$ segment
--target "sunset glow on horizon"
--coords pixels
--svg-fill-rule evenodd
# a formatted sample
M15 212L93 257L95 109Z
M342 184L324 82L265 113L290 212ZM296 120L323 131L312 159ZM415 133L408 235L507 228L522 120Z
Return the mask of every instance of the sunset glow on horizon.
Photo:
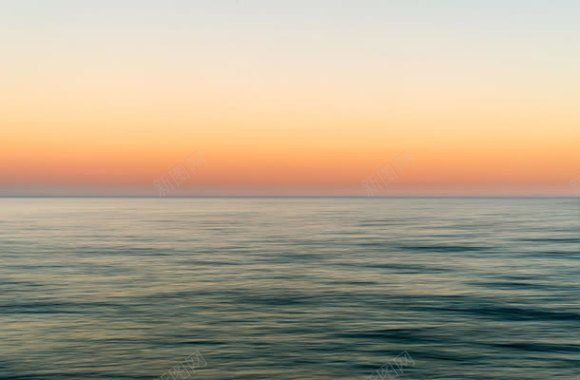
M188 157L196 156L202 163L172 186L170 196L289 195L343 196L366 195L365 181L388 169L389 178L374 195L447 196L573 196L579 192L571 183L580 179L580 25L580 3L572 1L359 1L165 1L23 1L6 3L0 15L1 62L0 85L0 196L57 195L157 195L156 181L185 166Z

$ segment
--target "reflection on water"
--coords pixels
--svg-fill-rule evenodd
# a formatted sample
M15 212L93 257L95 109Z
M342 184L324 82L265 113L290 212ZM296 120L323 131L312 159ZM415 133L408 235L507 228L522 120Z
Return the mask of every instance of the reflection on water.
M575 199L98 199L2 199L0 203L0 379L155 379L198 351L208 363L191 374L192 379L364 379L406 351L415 362L401 373L399 379L574 379L580 371L580 220Z

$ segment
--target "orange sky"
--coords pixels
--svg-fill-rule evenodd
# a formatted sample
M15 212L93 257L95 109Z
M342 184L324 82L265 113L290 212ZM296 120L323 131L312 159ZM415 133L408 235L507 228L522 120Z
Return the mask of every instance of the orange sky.
M60 8L12 6L0 26L3 46L0 97L0 195L157 195L154 183L194 153L204 161L191 177L174 185L170 195L365 195L364 181L396 163L403 153L409 162L396 170L398 175L381 185L377 195L576 195L571 182L580 178L580 82L577 72L580 56L577 50L580 35L571 15L529 8L515 24L494 13L477 12L478 7L433 7L432 13L407 5L366 9L312 8L301 1L269 6L267 16L250 4L221 6L179 3L183 9L149 5L134 9L117 9L106 1L96 13L71 2Z

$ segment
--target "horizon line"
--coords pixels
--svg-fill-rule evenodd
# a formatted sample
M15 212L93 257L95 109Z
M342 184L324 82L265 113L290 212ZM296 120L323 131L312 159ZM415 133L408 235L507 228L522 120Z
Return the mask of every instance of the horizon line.
M573 199L580 198L580 195L399 195L382 196L346 195L201 195L179 196L123 195L0 195L0 199L12 199L17 198L32 199L36 198L61 199L72 198L81 199L85 198L90 199L156 199L160 200L165 199L263 199L294 199L298 198L315 199L366 199L370 200L375 199L439 199L443 198L480 199Z

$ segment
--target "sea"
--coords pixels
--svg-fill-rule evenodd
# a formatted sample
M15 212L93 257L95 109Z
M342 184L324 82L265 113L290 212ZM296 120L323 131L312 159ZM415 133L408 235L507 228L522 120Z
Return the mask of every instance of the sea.
M576 198L4 198L0 199L0 380L71 379L249 379L557 379L576 380L580 374L580 200Z

